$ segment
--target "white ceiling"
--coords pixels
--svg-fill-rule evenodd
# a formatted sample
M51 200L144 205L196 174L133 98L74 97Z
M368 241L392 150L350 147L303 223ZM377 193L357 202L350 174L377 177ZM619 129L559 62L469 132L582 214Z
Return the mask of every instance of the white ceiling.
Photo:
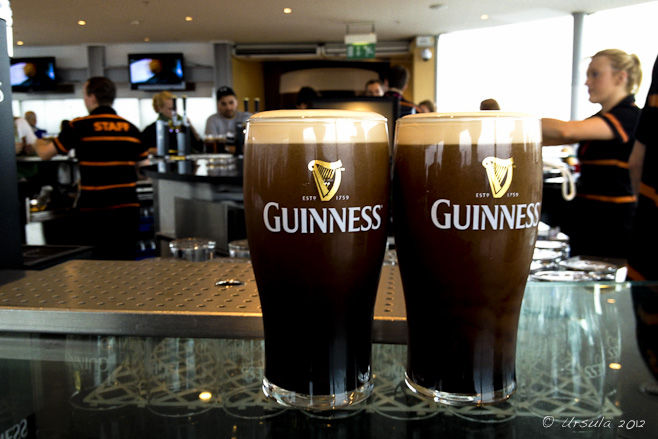
M354 0L91 0L12 0L14 41L24 41L25 47L59 45L131 43L144 42L146 37L152 42L174 42L229 41L237 43L291 43L302 42L319 43L342 42L346 33L368 33L373 25L379 41L409 40L417 35L435 35L460 30L508 24L525 21L569 15L575 12L592 12L647 2L639 0ZM283 14L284 6L292 9L292 14ZM86 20L87 26L78 26L78 20ZM483 14L489 15L488 21L480 19ZM192 21L185 22L186 15L192 17Z

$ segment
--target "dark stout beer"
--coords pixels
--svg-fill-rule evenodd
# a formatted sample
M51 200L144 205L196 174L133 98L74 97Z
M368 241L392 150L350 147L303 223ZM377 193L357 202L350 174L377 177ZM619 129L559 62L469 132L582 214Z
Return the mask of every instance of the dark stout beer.
M516 114L489 113L465 115L420 115L402 119L397 126L393 204L395 237L406 304L408 327L408 350L407 383L413 390L449 404L483 404L505 399L515 391L515 359L517 327L522 299L539 223L542 186L541 136L538 119Z
M249 119L246 132L244 197L249 246L261 302L265 335L265 370L264 391L270 397L288 405L317 409L328 409L356 402L368 396L371 390L371 330L373 311L386 242L389 188L389 154L385 118L372 113L312 110L263 112Z

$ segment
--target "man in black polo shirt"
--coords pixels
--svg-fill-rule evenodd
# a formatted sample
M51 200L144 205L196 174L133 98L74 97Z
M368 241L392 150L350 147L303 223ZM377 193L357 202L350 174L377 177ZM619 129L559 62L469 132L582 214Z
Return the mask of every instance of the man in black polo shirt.
M112 107L116 94L116 87L111 80L101 77L92 77L85 83L83 97L89 116L78 118L64 124L58 137L54 139L40 139L36 150L42 159L47 160L58 154L67 154L74 149L80 170L80 189L77 201L79 224L79 243L94 246L94 259L134 259L139 227L139 203L136 192L137 166L147 164L147 147L141 143L139 129L126 120L118 116Z

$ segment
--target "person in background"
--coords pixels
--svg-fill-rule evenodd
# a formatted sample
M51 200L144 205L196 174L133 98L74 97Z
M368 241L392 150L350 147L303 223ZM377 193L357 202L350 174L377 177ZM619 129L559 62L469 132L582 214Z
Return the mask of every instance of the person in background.
M205 135L224 135L228 138L235 138L236 132L236 125L240 124L243 126L251 115L249 112L238 111L238 101L235 92L229 87L224 86L219 88L216 95L217 103L217 113L210 116L207 120L205 130Z
M32 128L26 119L18 117L14 117L14 129L15 151L16 155L29 155L31 156L36 155L36 144L37 138Z
M157 120L168 122L172 122L174 115L174 95L167 91L163 91L154 95L152 99L153 110L158 114ZM141 134L142 143L147 147L150 154L157 155L157 138L156 131L157 121L146 127ZM203 150L203 141L193 126L187 119L192 135L191 143L193 150L199 152ZM169 130L169 149L173 151L177 151L177 136L175 130ZM176 113L176 124L182 124L182 117Z
M14 117L14 129L15 151L17 157L25 157L36 156L36 148L37 138L32 128L26 119L19 117ZM36 179L38 172L38 167L36 163L19 160L16 165L18 180L21 184L21 199L26 196L30 197L34 192L38 192L39 185Z
M37 154L44 160L49 160L57 154L67 154L74 148L79 163L80 173L80 192L77 201L79 244L93 246L93 259L134 260L139 228L139 202L136 189L138 174L137 166L148 165L147 147L141 143L139 129L128 121L118 116L112 106L116 96L116 87L112 81L103 77L92 77L84 84L83 97L89 116L77 118L64 125L56 139L39 139L37 143Z
M319 98L319 95L312 87L306 86L300 89L297 95L296 100L296 109L307 109L312 107L312 100Z
M46 131L37 127L37 117L35 112L31 111L27 111L24 116L25 120L28 122L37 138L42 138Z
M384 96L384 90L382 81L378 79L372 79L366 82L364 94L366 96L379 97Z
M628 277L632 280L638 281L647 280L658 280L658 254L655 249L658 244L658 174L656 170L658 166L658 57L653 68L652 81L645 105L643 109L637 129L634 146L629 161L629 166L634 193L638 195L638 203L632 235L630 254L628 260Z
M436 109L434 103L430 100L424 100L418 104L418 108L420 113L431 113L436 111Z
M570 238L571 254L624 259L628 257L630 237L636 203L636 198L632 190L629 171L629 158L634 142L635 131L640 115L640 110L635 103L634 93L641 82L642 73L639 58L617 49L608 49L594 54L587 70L587 79L585 84L588 88L591 102L601 105L601 111L589 118L581 121L562 121L554 119L542 119L543 145L560 145L580 142L577 152L581 167L581 174L577 184L577 197L569 203L572 208L569 221L562 226L563 230Z
M388 91L384 92L384 96L394 97L399 99L399 107L398 118L411 114L414 114L418 112L418 107L414 104L403 97L403 94L408 84L409 72L403 65L395 65L390 68L384 81Z
M501 109L498 103L495 99L484 99L480 104L480 109L481 111L492 110L499 110Z

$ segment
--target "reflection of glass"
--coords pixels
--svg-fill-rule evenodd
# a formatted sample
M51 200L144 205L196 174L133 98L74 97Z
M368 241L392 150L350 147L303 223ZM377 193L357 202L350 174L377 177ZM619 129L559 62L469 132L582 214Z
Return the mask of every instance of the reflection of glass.
M165 416L187 416L202 413L217 405L219 398L218 378L219 368L217 356L218 350L218 340L202 339L170 338L163 339L150 339L148 344L147 371L148 408L151 412Z
M596 316L599 320L604 350L603 349L604 371L604 395L613 405L617 399L617 388L621 366L621 329L618 314L616 288L612 287L605 288L600 285L595 285L591 287L592 289Z
M144 345L142 340L138 338L106 336L79 336L69 335L66 339L66 349L65 356L68 372L68 384L71 394L71 437L80 438L109 439L132 436L136 418L134 406L144 406L145 401L142 394L144 374Z
M141 388L143 380L143 345L140 339L109 336L80 336L68 335L66 342L66 359L69 372L69 387L71 391L71 401L74 406L86 409L111 409L132 404L141 404Z
M222 366L221 383L221 388L224 410L232 416L248 419L263 419L272 417L284 412L286 408L265 397L261 389L263 377L264 357L263 340L221 340L221 362Z
M371 406L374 411L388 418L403 420L416 420L429 418L438 414L442 410L433 402L420 397L409 389L404 380L406 353L406 345L393 345L381 344L375 346L373 350L373 372L375 380L375 384L370 401Z
M658 290L654 287L650 287L639 285L633 285L632 290L633 303L636 320L636 329L637 341L640 352L649 370L654 378L654 382L646 382L641 385L641 391L645 394L654 398L658 398Z
M556 420L591 420L602 416L604 401L604 385L606 370L606 358L600 319L596 313L598 298L585 288L578 288L573 285L563 286L556 284L548 291L526 296L523 305L524 309L519 326L519 343L526 348L519 354L517 371L520 398L531 412L541 417L551 416Z

